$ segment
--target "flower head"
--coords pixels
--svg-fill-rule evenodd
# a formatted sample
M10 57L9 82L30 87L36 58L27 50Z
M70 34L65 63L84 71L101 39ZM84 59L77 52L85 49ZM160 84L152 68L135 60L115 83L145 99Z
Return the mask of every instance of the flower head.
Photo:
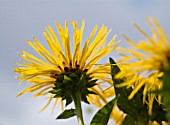
M103 90L100 85L108 80L107 76L109 75L110 71L109 67L107 66L96 64L99 60L114 50L118 46L115 46L115 40L116 36L115 35L107 45L106 43L106 39L109 32L108 28L106 26L102 25L98 33L96 34L98 26L96 25L91 33L89 37L85 42L83 48L81 48L82 44L83 32L85 23L83 19L82 24L80 30L76 21L71 22L74 30L73 37L73 41L74 49L71 48L71 41L69 34L68 26L68 22L66 20L64 29L59 23L56 23L57 28L59 36L59 38L49 24L46 28L46 31L43 33L49 47L49 49L45 48L37 38L33 37L33 42L27 40L27 42L40 56L40 58L33 55L25 51L18 55L22 58L22 63L16 63L18 66L13 70L17 73L21 75L17 78L23 82L28 81L30 87L26 88L17 95L18 96L28 92L35 92L34 97L47 95L49 97L49 101L42 110L44 110L50 103L52 99L56 99L54 106L59 102L66 99L67 104L71 103L70 93L82 92L82 101L89 102L95 104L93 100L94 96L98 97L105 102L107 102L106 97L104 98ZM90 94L89 98L87 100L87 96ZM96 93L98 95L90 95ZM82 80L84 84L82 84Z
M125 38L127 41L131 46L131 48L129 49L120 48L120 51L124 52L127 54L122 54L123 56L124 57L120 60L124 63L134 72L140 74L144 73L144 71L147 73L158 70L168 70L170 67L170 44L168 39L166 36L166 35L156 19L150 18L148 16L147 20L150 30L151 28L152 33L152 37L148 36L140 27L135 24L134 25L142 34L146 38L145 40L141 40L137 43L133 41L129 38L126 35Z
M153 91L158 91L162 89L163 84L161 80L158 78L162 77L163 73L162 71L165 71L170 69L170 45L166 36L163 30L156 19L148 18L147 17L147 21L152 32L152 37L148 36L140 27L135 24L134 25L144 36L147 39L143 40L140 40L138 43L125 36L125 38L130 45L131 49L119 48L122 56L119 61L119 65L125 66L124 67L121 72L117 74L116 78L123 78L124 76L128 79L123 82L125 83L120 84L119 87L125 86L130 87L134 88L133 89L132 93L129 95L129 99L132 99L137 92L143 87L144 87L143 92L144 97L143 99L144 103L147 103L149 107L149 114L153 113L152 112L152 106L155 98L160 104L161 102L161 96L154 93ZM146 98L147 95L147 100Z

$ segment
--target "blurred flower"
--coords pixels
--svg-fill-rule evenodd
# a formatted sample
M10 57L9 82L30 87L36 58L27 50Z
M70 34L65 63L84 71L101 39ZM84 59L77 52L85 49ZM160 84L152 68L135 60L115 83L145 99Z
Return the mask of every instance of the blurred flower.
M148 36L147 33L146 33L135 24L134 25L144 36L147 40L141 40L137 43L133 41L129 38L126 36L124 36L128 43L131 45L129 49L121 48L119 48L120 51L122 56L119 61L118 63L121 67L121 65L125 67L121 72L117 74L116 78L123 78L124 75L127 79L124 83L120 84L119 87L125 86L130 87L134 88L133 89L132 93L129 95L129 99L132 99L137 92L138 92L141 87L144 87L143 93L144 97L143 101L147 103L149 107L149 114L153 113L152 112L152 105L155 98L160 104L161 102L161 96L156 96L155 92L154 94L149 92L160 90L162 88L163 84L161 80L159 79L163 74L162 70L163 71L169 70L170 68L170 45L166 36L163 30L156 19L150 18L148 16L147 21L152 32L152 37ZM146 94L149 93L147 96L148 96L148 100L146 100Z
M145 76L147 72L148 73L152 72L156 70L168 70L170 67L170 45L168 41L169 41L165 34L163 30L160 26L157 20L148 17L147 20L149 26L152 32L152 37L150 37L141 29L135 23L134 25L146 38L146 40L141 40L137 43L133 41L129 38L126 35L125 38L127 41L131 46L131 48L129 49L119 48L120 50L121 51L126 53L121 53L122 56L123 54L123 58L121 59L122 63L126 64L133 72L140 74L144 73L144 71L146 71Z
M160 105L161 103L161 95L157 96L157 94L151 92L159 90L162 88L162 81L158 79L158 75L159 77L161 74L157 72L154 73L149 76L149 78L143 77L137 74L134 74L130 69L125 66L121 66L121 72L116 75L116 78L120 78L125 80L120 84L115 86L117 87L120 87L127 86L127 88L128 88L132 87L133 89L129 96L128 97L129 100L133 98L138 91L144 86L143 93L143 103L146 103L148 106L148 112L151 116L152 113L153 105L153 103L155 99L157 100ZM125 78L127 79L124 79Z
M96 25L93 30L88 39L86 40L83 48L81 48L82 44L82 40L84 27L85 23L83 19L82 24L80 30L76 21L71 22L74 30L73 37L73 41L74 49L71 48L71 42L69 34L68 23L66 20L64 29L59 23L56 23L60 40L59 39L50 25L47 26L44 35L45 38L49 47L49 51L45 46L41 44L39 40L33 37L33 42L27 40L28 44L42 57L40 58L35 56L25 51L18 55L22 58L22 63L16 63L18 66L13 70L17 73L21 75L17 78L23 82L27 81L30 85L30 87L26 88L17 95L18 96L28 92L32 92L36 91L34 97L48 95L48 103L44 106L43 110L48 106L53 99L55 100L53 111L57 103L59 104L64 101L60 98L52 98L56 95L48 92L52 90L57 86L59 86L57 82L60 81L60 76L70 73L80 72L85 74L90 79L94 80L98 80L95 86L89 89L98 95L89 95L88 100L91 103L98 106L98 101L104 100L102 101L106 103L108 98L104 94L102 86L101 88L102 83L110 81L108 77L110 73L110 67L108 66L97 64L99 60L111 52L116 49L115 40L116 36L115 35L107 45L106 42L106 38L110 31L106 26L102 25L98 33L96 34L98 26ZM96 97L96 101L92 100ZM74 51L74 53L71 52Z

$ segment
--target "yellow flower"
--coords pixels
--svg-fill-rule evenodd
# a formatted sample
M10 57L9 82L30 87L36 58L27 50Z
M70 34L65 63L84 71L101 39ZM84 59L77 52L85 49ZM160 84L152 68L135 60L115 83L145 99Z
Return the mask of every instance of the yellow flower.
M100 29L96 35L96 33L98 28L97 24L92 31L89 37L85 42L83 47L81 49L82 43L83 34L85 23L83 19L82 24L80 30L76 21L71 21L74 31L73 36L73 40L70 39L68 25L68 21L65 21L65 25L64 29L59 23L56 23L57 28L59 36L59 39L50 25L47 26L45 32L43 33L49 47L49 49L42 45L39 40L33 37L33 42L27 40L27 42L40 56L40 58L33 55L25 51L18 55L22 58L22 63L16 63L18 66L13 70L17 73L21 75L17 78L22 81L20 83L27 81L30 85L30 87L26 88L17 95L18 96L28 92L35 92L34 97L41 96L48 96L48 103L44 106L43 110L49 105L52 100L56 100L55 101L53 110L58 102L59 105L62 101L63 103L62 98L52 98L56 95L49 92L59 85L57 80L61 81L60 80L60 76L64 75L63 78L68 76L64 76L69 72L73 74L79 72L83 73L90 79L95 80L99 80L95 83L98 85L88 89L94 92L99 95L91 95L88 97L88 101L93 104L98 105L93 99L94 97L98 98L100 97L106 104L107 100L103 93L104 93L102 87L101 88L102 83L107 82L109 74L110 74L110 70L108 66L96 64L99 60L114 50L118 46L115 46L115 42L116 34L107 45L106 38L110 31L106 26L102 25ZM71 48L72 41L73 41L74 49ZM66 88L69 90L69 86Z
M129 68L133 70L132 71L139 74L145 73L144 75L146 75L146 73L149 73L156 70L168 70L170 67L170 44L168 39L165 34L163 30L156 19L153 19L148 17L147 20L149 26L152 32L152 37L148 36L140 27L135 24L134 25L146 38L145 40L141 40L137 43L133 41L129 38L126 35L125 38L127 41L131 46L131 48L129 49L120 48L121 51L126 53L127 54L122 53L123 57L121 60L124 64L128 65Z
M126 36L124 36L128 43L131 45L129 49L121 48L119 48L120 51L122 56L119 61L118 64L125 67L121 72L117 74L116 78L123 78L124 75L127 79L124 83L120 84L119 87L125 86L129 87L133 87L133 92L129 95L129 99L132 99L137 92L138 92L141 87L144 87L143 93L144 97L143 101L147 103L149 107L149 114L153 113L152 112L152 105L155 98L160 104L161 102L161 96L156 97L156 93L152 93L146 94L149 92L156 91L161 89L163 85L162 81L157 78L161 77L163 74L162 70L169 70L170 68L170 45L166 36L163 30L156 19L150 18L148 16L147 20L150 30L151 28L152 33L152 37L148 36L140 27L135 24L134 25L144 36L146 38L145 40L141 40L137 43L132 40ZM146 100L146 95L148 96L148 100Z
M130 101L140 89L144 86L143 93L143 103L145 103L147 104L149 109L148 108L148 112L151 116L152 112L153 104L155 98L157 100L160 105L161 103L161 97L159 94L158 98L155 93L149 93L153 91L160 90L162 87L162 81L159 80L158 77L159 74L156 72L150 75L149 78L143 77L137 74L135 74L130 69L120 66L121 72L116 75L116 78L119 78L124 79L125 76L126 80L120 84L118 85L116 85L116 87L120 87L127 86L127 88L128 88L132 87L133 89L128 98Z

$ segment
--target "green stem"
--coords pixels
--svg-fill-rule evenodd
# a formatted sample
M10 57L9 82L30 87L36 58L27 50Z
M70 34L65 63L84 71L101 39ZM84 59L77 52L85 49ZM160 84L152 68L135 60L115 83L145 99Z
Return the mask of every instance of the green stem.
M75 94L77 93L73 94L72 96L74 101L77 117L77 118L79 125L84 125L83 117L82 112L81 101L81 97L80 93Z

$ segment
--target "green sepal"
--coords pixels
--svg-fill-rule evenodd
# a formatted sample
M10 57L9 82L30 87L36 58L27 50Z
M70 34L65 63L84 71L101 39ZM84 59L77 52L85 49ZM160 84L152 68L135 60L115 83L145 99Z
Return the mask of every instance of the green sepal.
M63 83L67 86L70 84L72 84L72 79L66 75L64 75L64 78Z
M87 89L86 89L82 92L81 93L81 100L88 104L90 104L88 100L87 101L87 97L89 94L93 94L98 95L96 93Z
M88 104L90 104L88 100L87 101L87 96L85 94L81 94L81 100Z
M86 83L85 87L88 88L90 88L96 85L96 81L98 80L93 80L91 81L87 83Z
M59 75L57 79L54 84L56 86L53 89L55 90L51 92L54 94L57 94L53 97L55 98L60 97L63 99L61 100L66 100L66 106L70 104L73 100L72 99L72 95L75 93L80 93L81 95L81 101L85 101L84 102L89 104L89 103L86 96L88 96L88 94L97 94L93 92L88 90L88 88L90 88L96 85L96 83L94 83L98 80L92 80L92 78L84 72L80 70L74 70L76 71L71 70L63 74ZM58 88L59 89L61 89L61 92L59 93L57 93Z
M57 98L62 97L61 93L57 94L52 98Z
M81 77L82 73L82 71L81 70L77 70L75 73L75 75L77 75L79 79Z
M75 109L68 109L70 110L66 110L59 115L56 119L67 119L76 115L76 113Z
M71 104L73 100L72 100L71 96L69 96L65 98L66 100L66 106L70 104L70 102Z
M87 89L85 90L84 90L82 94L85 95L93 94L98 95L96 93Z
M91 122L90 125L107 125L108 122L112 111L113 109L113 107L115 103L117 100L117 98L112 99L110 102L109 102L102 108L96 113Z
M72 79L66 75L64 75L64 80L71 81L72 81Z
M56 81L54 84L56 88L57 86L58 88L62 86L64 84Z
M73 81L75 79L78 78L76 74L75 73L71 73L69 76Z
M64 74L60 74L57 79L57 83L58 82L62 83L64 79Z
M75 86L75 90L81 92L85 87L86 81L85 76L86 75L82 73L82 74L79 80L76 84Z
M56 94L60 93L61 91L61 89L52 89L54 90L50 90L49 93Z
M55 98L62 97L62 90L60 89L56 89L58 90L55 89L53 90L52 90L49 92L56 95L52 98Z

